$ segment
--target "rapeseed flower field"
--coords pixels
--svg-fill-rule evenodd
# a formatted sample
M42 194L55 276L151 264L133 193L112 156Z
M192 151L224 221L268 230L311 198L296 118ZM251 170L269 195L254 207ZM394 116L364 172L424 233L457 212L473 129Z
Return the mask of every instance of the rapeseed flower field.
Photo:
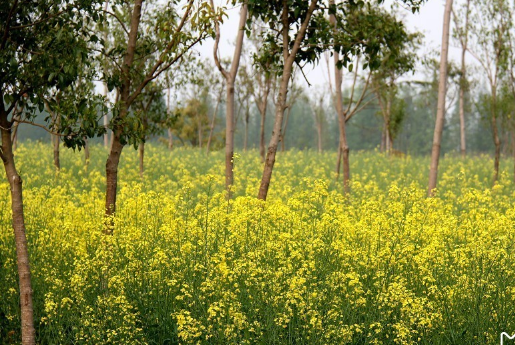
M170 151L157 145L147 145L145 178L139 178L136 152L127 147L122 158L118 205L113 236L104 235L104 190L103 163L107 154L103 147L93 145L89 167L85 168L82 153L62 152L62 169L58 174L53 167L50 146L30 142L17 148L16 157L24 183L24 197L30 257L32 266L37 342L43 344L498 344L500 332L515 333L515 213L511 163L503 166L499 184L491 188L492 160L485 156L462 159L450 157L442 159L439 189L435 198L426 198L428 159L415 157L395 158L372 152L352 153L352 193L345 198L333 172L336 154L292 151L279 154L267 203L256 200L262 170L258 152L240 153L235 160L235 182L232 200L226 200L223 184L223 153L184 149ZM0 342L8 344L19 338L19 301L8 183L0 183Z

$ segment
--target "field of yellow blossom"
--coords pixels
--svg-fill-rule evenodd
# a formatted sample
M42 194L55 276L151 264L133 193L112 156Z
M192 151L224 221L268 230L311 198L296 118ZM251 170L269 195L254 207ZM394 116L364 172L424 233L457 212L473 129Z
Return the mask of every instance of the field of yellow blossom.
M93 145L89 167L85 168L82 153L62 150L62 171L55 173L50 146L32 143L20 146L15 154L24 183L24 198L33 282L37 341L41 344L470 344L499 344L500 332L515 333L515 199L511 161L505 160L499 184L491 189L492 161L487 156L442 159L438 196L426 199L428 158L390 158L375 152L351 154L352 193L345 199L333 172L336 154L292 151L279 154L267 203L256 200L262 170L257 151L242 153L236 158L234 199L226 200L223 188L223 153L184 149L170 151L157 145L147 145L145 178L139 178L136 152L129 147L123 153L119 187L119 202L113 236L103 235L105 148ZM11 228L8 183L0 183L0 344L16 343L19 338L19 304L13 235Z

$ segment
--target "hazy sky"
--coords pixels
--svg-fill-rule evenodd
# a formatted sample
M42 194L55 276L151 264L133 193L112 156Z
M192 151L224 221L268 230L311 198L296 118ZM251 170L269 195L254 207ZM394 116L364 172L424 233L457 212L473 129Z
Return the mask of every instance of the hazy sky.
M444 6L445 0L430 0L422 6L419 13L413 14L409 11L401 8L400 10L403 14L408 29L412 31L421 31L425 35L421 49L420 54L424 54L430 51L440 51ZM221 32L220 53L222 57L228 57L232 56L234 47L231 42L235 40L239 16L239 8L235 8L228 11L229 18L224 23L221 28ZM320 65L305 69L309 82L316 88L327 84L327 69L324 59L321 59ZM213 40L209 40L199 47L197 47L201 54L207 58L212 59ZM450 58L458 60L460 50L456 47L450 47Z

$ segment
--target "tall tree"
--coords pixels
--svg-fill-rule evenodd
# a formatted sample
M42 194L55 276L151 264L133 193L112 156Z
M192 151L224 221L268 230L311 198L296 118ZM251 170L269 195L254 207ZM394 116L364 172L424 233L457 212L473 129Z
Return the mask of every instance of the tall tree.
M465 158L466 154L465 113L465 94L468 89L467 78L467 74L466 55L468 46L469 26L470 0L466 0L465 5L460 12L452 10L455 25L454 32L462 48L461 57L461 73L460 77L459 100L460 137L460 150L462 158ZM465 17L464 22L460 22L463 15Z
M490 90L490 112L489 116L495 150L494 161L494 171L493 182L494 184L498 181L501 148L501 138L499 134L499 121L498 92L502 77L506 74L508 66L509 44L509 32L511 24L511 10L506 0L477 0L472 2L473 7L468 50L479 63L486 75Z
M445 112L445 101L447 88L448 50L449 42L450 20L453 0L446 0L444 15L441 52L440 61L439 84L438 95L438 102L436 119L431 157L431 162L429 175L428 196L432 196L437 183L438 166L440 153L441 143Z
M214 49L214 60L216 65L226 80L226 126L225 149L225 185L228 192L228 197L230 197L230 189L233 183L233 163L234 147L235 113L235 100L234 96L235 88L235 81L239 66L241 54L243 48L244 30L247 19L248 7L246 1L243 1L240 11L240 19L234 52L229 71L224 68L220 61L218 47L220 39L220 28L218 22L215 23L216 35ZM214 10L214 5L213 0L211 0L211 5Z
M0 6L0 101L0 126L1 138L0 157L4 166L7 180L10 186L11 196L12 219L19 281L21 320L21 344L26 345L35 344L36 340L33 312L31 274L27 242L22 187L22 180L14 162L12 129L16 123L33 123L37 110L43 111L46 101L50 110L56 114L53 121L49 116L45 125L36 125L50 131L55 130L58 121L57 134L63 135L65 146L79 147L84 145L84 136L103 131L98 125L97 111L94 103L95 97L67 91L71 98L55 100L58 92L77 87L76 81L80 73L77 61L88 63L88 52L87 41L94 39L83 24L88 21L98 19L97 7L98 3L94 1L54 0L31 2L21 2L17 0L11 0ZM14 109L24 110L14 115Z
M281 132L283 124L283 118L286 107L288 86L292 74L293 64L303 57L297 56L304 39L314 11L318 8L318 0L312 0L308 3L300 0L295 6L289 4L287 0L282 1L264 2L258 2L253 4L251 11L252 14L274 25L280 23L280 32L281 36L280 45L277 45L272 32L265 32L269 50L265 54L271 54L271 59L277 59L273 62L281 61L282 69L278 93L276 97L276 108L274 125L265 160L265 164L258 195L259 199L266 200L273 170L278 144L281 137ZM291 40L291 34L292 28L297 30L293 34L295 38ZM279 55L278 49L283 53ZM319 18L320 22L324 18ZM304 56L304 59L310 59ZM312 26L315 27L316 23Z
M163 4L156 2L148 2L143 12L143 0L134 0L133 5L129 5L128 0L123 0L108 13L111 17L111 34L115 35L114 47L108 51L103 46L101 52L106 57L110 64L108 72L104 77L110 89L117 87L119 98L111 120L112 142L106 165L106 197L105 208L106 216L114 215L116 208L117 185L118 179L118 167L123 148L128 143L137 144L142 138L134 128L142 128L134 125L138 120L130 110L132 105L148 84L157 78L164 72L179 62L193 47L211 34L211 24L218 16L211 11L207 2L200 2L199 6L195 7L194 0L188 0L181 13L178 9L178 2L174 1ZM124 17L119 16L119 10L127 11ZM105 231L109 233L113 230L109 226ZM124 18L130 18L126 24ZM112 221L107 223L112 226ZM140 75L144 76L139 80Z

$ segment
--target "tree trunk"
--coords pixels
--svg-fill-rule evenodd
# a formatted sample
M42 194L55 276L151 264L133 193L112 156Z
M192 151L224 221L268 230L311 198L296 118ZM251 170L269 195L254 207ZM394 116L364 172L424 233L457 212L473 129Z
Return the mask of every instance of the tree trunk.
M230 70L229 72L223 68L218 58L218 46L220 38L220 29L218 23L215 24L216 38L214 48L214 57L215 63L227 82L226 99L226 122L225 155L225 187L228 192L227 197L231 198L231 187L233 183L233 168L234 164L233 160L234 146L234 128L235 124L234 115L235 104L234 97L234 84L237 74L243 46L244 32L244 28L246 23L248 10L247 4L246 2L242 4L240 12L240 18L236 43ZM211 0L211 5L214 9L214 4L212 0Z
M111 148L106 163L106 201L105 205L106 225L104 232L111 235L113 228L113 222L111 217L116 213L117 180L118 168L121 154L124 146L120 140L122 130L117 125L113 130ZM138 30L141 17L142 4L143 0L135 0L131 17L129 37L127 44L127 50L123 60L122 71L122 84L118 95L121 102L121 107L118 117L123 121L127 115L130 107L129 100L130 97L131 83L130 69L133 63L134 59L138 34Z
M391 129L391 121L390 123L391 115L391 110L392 98L390 94L388 94L388 98L386 102L385 123L385 148L387 155L390 155L390 151L394 148L392 146Z
M144 160L145 144L146 143L142 142L139 145L138 150L139 156L139 172L140 178L142 178L143 180L144 170Z
M168 129L168 149L171 150L172 150L173 146L173 141L172 130L170 129ZM208 145L208 149L209 151L209 147ZM209 140L208 143L209 145Z
M119 162L123 147L117 134L113 132L111 149L106 163L106 202L105 206L106 212L106 216L110 216L114 215L116 208L117 184L117 180L118 168Z
M466 76L465 78L466 68L465 58L466 52L466 47L463 47L461 59L461 72L459 96L459 107L460 129L460 150L462 158L465 158L466 154L466 147L465 126L465 112L464 107L465 99L465 90Z
M346 131L346 127L345 114L343 109L342 88L342 71L336 67L339 59L339 54L334 51L335 75L336 106L338 116L339 134L339 143L340 147L339 149L340 155L338 158L338 160L342 159L343 163L343 193L347 194L349 191L350 173L349 154L349 150L347 142ZM338 166L339 168L340 164L339 162Z
M226 117L226 123L225 158L225 185L228 192L233 183L233 170L234 164L233 160L234 148L234 84L232 80L227 80ZM230 197L230 191L229 194Z
M498 131L497 120L497 107L496 90L496 86L492 86L492 92L491 123L492 129L493 139L495 147L494 166L494 173L493 182L494 186L498 181L499 171L500 158L501 148L501 142Z
M342 158L343 162L343 193L344 195L349 193L350 172L349 155L349 148L347 143L346 130L346 115L343 108L342 87L342 70L338 68L339 56L338 52L334 50L334 62L335 84L335 89L336 95L335 100L336 110L338 115L339 135L339 150L338 161ZM336 19L333 13L330 17L330 21L335 33L336 31ZM334 5L334 0L331 0L329 4ZM337 169L339 171L340 164L339 161Z
M452 8L452 4L453 0L446 0L442 38L440 69L440 74L437 111L433 142L430 167L428 189L428 196L433 196L433 191L436 187L437 183L437 177L442 135L444 122L445 110L445 101L447 86L447 67L449 39L450 19Z
M275 120L272 134L268 148L261 182L258 195L258 199L262 200L266 200L267 195L275 162L275 158L282 129L284 112L286 108L286 101L289 81L292 73L292 68L297 52L300 48L300 45L304 38L309 22L318 0L312 0L303 22L296 36L291 52L288 51L289 41L289 37L288 32L289 28L288 15L288 6L287 2L283 2L282 21L283 31L282 29L283 43L283 66L282 77L276 104Z
M54 166L58 172L60 169L60 140L59 136L52 135L53 147Z
M31 285L31 275L24 217L22 190L22 181L16 169L12 146L11 125L7 119L8 115L5 110L2 103L0 107L1 114L0 115L2 142L1 156L4 166L7 180L10 184L11 198L12 222L13 226L16 250L17 265L19 281L21 320L21 325L22 345L35 345L35 331L33 319L33 293Z
M467 79L466 76L466 53L468 45L468 30L469 12L470 0L467 0L466 5L466 14L464 28L463 27L465 37L460 37L460 41L462 46L461 61L461 75L460 79L459 102L459 107L460 129L460 150L462 158L465 158L466 154L466 144L465 121L465 92Z

